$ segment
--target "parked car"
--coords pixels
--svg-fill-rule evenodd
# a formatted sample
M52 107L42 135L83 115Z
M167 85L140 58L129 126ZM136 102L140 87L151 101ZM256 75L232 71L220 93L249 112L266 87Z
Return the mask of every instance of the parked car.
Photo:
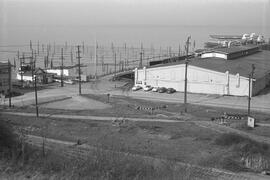
M177 91L173 88L168 88L167 91L168 95L169 94L176 92Z
M166 92L167 89L164 87L162 87L157 90L159 91L157 92L162 93Z
M74 81L67 79L69 80L64 80L63 82L67 84L74 84Z
M152 92L158 92L158 89L160 88L156 87L153 87Z
M61 82L61 80L59 79L54 79L55 82Z
M140 86L133 86L132 89L132 91L136 91L142 89L142 87Z
M153 89L154 88L149 85L147 85L142 89L145 91L149 91Z

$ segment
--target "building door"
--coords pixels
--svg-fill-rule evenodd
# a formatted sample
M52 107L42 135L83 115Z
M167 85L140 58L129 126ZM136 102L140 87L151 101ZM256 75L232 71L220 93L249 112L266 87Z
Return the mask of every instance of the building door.
M229 90L229 84L225 84L227 85L224 85L224 95L230 95Z

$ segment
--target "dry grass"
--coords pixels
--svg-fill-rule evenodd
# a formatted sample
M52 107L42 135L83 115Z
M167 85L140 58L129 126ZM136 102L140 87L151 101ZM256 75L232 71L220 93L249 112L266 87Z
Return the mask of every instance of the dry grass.
M53 152L48 152L45 157L43 157L41 151L30 146L26 148L26 161L22 166L20 158L14 163L2 158L0 161L0 178L11 179L50 179L54 180L63 179L71 180L78 179L93 179L112 180L116 179L123 180L135 179L140 180L168 179L172 180L177 179L193 179L193 178L189 170L183 169L180 171L175 169L173 163L166 162L156 163L150 160L146 160L127 155L125 156L113 152L105 153L98 150L92 153L90 157L85 160L72 159L64 158L60 155Z
M270 155L270 151L269 146L268 144L262 143L257 142L245 137L239 135L237 134L229 133L227 134L223 134L216 138L215 142L217 145L233 147L237 150L245 155L252 154L257 154Z
M226 169L233 171L239 172L240 171L255 171L252 169L248 169L244 164L243 159L244 159L258 155L270 163L270 152L269 145L264 143L260 143L250 139L246 137L241 136L237 134L229 133L225 134L223 134L216 138L215 140L215 144L216 144L225 148L226 148L229 153L225 154L221 158L223 163L221 164L221 168Z
M2 145L6 147L6 151L1 151L0 168L0 179L76 179L124 179L122 180L134 179L191 179L190 171L182 170L183 171L176 170L173 163L166 162L158 163L148 159L138 158L132 155L124 155L110 151L106 153L97 150L91 153L90 157L85 160L71 159L63 157L60 152L49 152L44 156L41 150L35 148L35 147L25 144L24 152L22 156L21 142L14 141L17 146L18 143L20 147L14 161L11 156L6 156L6 154L11 152L11 147L7 146L14 140L6 137L13 137L12 128L7 128L9 129L1 132L9 132L5 137L1 136L3 140L7 140L9 141ZM112 145L109 144L104 148L111 149L118 151L120 147L122 151L128 151L129 149L116 143ZM160 125L149 126L147 123L142 126L149 129L156 130L152 127L160 127ZM91 122L90 125L94 128L98 127L100 123L95 123ZM24 127L28 127L27 122L28 120L19 119L26 122L21 123ZM34 124L36 128L37 126L46 124L46 122L40 124L36 121ZM5 125L5 128L10 126ZM11 123L13 121L9 119ZM1 130L5 130L2 127Z

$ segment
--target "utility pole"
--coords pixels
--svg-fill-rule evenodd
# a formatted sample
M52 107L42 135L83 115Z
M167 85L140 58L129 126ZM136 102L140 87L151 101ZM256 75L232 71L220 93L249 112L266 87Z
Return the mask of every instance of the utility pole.
M71 65L73 65L73 54L72 49L70 53L71 57Z
M53 68L53 56L51 59L51 66L50 64L52 70Z
M9 99L9 107L11 107L11 65L9 59L8 61L8 66L9 80L9 89L8 93Z
M32 79L32 83L34 80L34 68L33 64L34 60L33 61L34 57L33 50L32 48L30 60L31 62L30 61L31 67ZM34 87L34 84L33 85Z
M160 45L159 56L159 61L161 59L162 53L162 47Z
M34 77L35 83L35 98L36 112L36 117L39 117L38 107L38 103L37 90L37 78L35 73L35 79Z
M77 49L77 53L78 57L77 55L78 62L79 74L79 95L81 95L81 71L80 66L81 68L80 61L81 58L80 53L80 47L78 44Z
M32 45L32 41L30 39L30 50L32 51L33 50Z
M39 40L37 46L38 56L39 54Z
M139 68L142 68L143 64L142 66L143 53L143 44L141 42L141 48L140 55L140 59Z
M14 65L14 71L16 68L16 59L14 57L13 67Z
M188 63L188 59L189 47L191 36L189 36L186 43L186 51L185 66L185 79L184 94L184 99L185 113L187 112L187 73Z
M63 48L61 48L61 87L65 86L62 84L64 84L63 81L63 58L64 60L63 53Z
M49 63L49 46L47 44L47 56L46 60L47 62L46 63L48 69Z
M18 50L17 54L18 62L20 59L20 52Z
M142 62L143 54L143 50L141 49L140 55L140 59L139 68L142 68Z
M114 52L114 81L116 77L116 52Z
M46 68L46 57L44 57L44 68Z
M251 85L254 74L255 69L255 65L253 63L252 65L252 69L250 74L249 75L249 88L248 103L248 117L250 114L250 110L251 96L252 96L251 91L252 85Z
M55 54L56 46L54 41L53 46L53 54Z
M181 45L179 43L179 48L178 55L180 58L181 54Z
M85 54L85 50L84 41L82 42L83 54Z
M97 50L98 46L96 41L95 43L95 80L97 80L97 71L98 57Z
M122 56L120 51L119 56L120 60L119 64L120 62L119 72L122 71Z
M20 69L21 73L20 71L21 79L21 87L23 87L23 76L22 63L24 63L25 60L25 56L23 52L23 56L24 57L20 58Z
M126 61L127 65L127 70L129 67L128 68L129 65L129 52L130 48L127 48L127 63Z
M34 68L36 68L37 55L37 51L35 49L34 56Z
M127 68L127 50L126 52L127 48L126 43L124 45L124 50L125 58L124 63L125 61L124 65L125 63L125 71Z
M20 63L20 52L18 50L17 54L17 58Z

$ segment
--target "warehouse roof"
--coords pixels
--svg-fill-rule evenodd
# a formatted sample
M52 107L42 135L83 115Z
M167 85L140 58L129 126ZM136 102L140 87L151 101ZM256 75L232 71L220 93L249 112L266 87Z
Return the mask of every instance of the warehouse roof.
M234 46L227 48L229 47L222 47L213 49L207 52L213 52L225 54L231 54L239 52L251 50L255 49L259 49L258 46L250 45L246 46Z
M217 58L194 58L190 60L189 64L198 67L224 73L228 70L230 74L235 74L239 73L239 75L244 77L248 77L250 72L251 72L251 67L253 63L255 65L255 69L254 78L257 79L264 77L267 73L270 73L270 51L261 51L261 52L247 56L241 57L234 61L228 61L223 59ZM169 64L165 64L149 67L150 68L160 67L167 66L171 66L179 64L184 64L185 62L186 61L182 61L178 62Z
M258 53L243 57L241 57L234 61L227 61L219 58L215 58L197 59L191 60L190 65L198 66L199 67L208 69L220 72L224 72L229 71L230 74L235 74L239 73L240 75L241 76L248 77L253 63L255 66L254 78L257 79L266 76L264 75L270 72L270 51L263 51Z

